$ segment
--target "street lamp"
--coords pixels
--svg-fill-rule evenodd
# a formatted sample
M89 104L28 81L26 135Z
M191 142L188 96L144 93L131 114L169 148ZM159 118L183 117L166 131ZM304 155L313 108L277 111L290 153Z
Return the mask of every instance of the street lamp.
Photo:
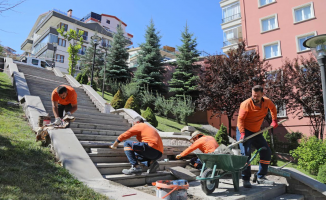
M103 49L105 49L104 65L104 74L103 81L102 94L102 98L104 98L104 91L105 85L106 71L106 62L107 52L108 48L107 47Z
M96 51L96 47L100 42L101 38L95 34L95 35L90 38L93 40L94 44L94 50L93 61L92 70L91 77L91 81L90 86L93 87L92 82L93 84L93 75L95 60Z
M52 68L56 67L55 66L55 53L57 49L57 44L55 41L53 44L52 42L53 48L53 61Z
M326 34L322 34L324 35L320 35L307 39L303 44L304 47L311 48L312 52L316 58L319 64L321 72L321 78L323 94L324 114L325 120L326 118L326 84L325 80L326 74L325 68L326 62Z

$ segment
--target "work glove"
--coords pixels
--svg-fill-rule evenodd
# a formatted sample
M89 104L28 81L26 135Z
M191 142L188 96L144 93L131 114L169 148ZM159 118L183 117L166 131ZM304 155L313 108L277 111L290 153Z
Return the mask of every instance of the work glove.
M176 159L180 159L182 156L181 155L177 155L176 158Z
M66 115L71 116L72 116L71 112L67 111L69 112L66 112Z
M273 120L270 126L274 126L272 127L274 128L278 127L278 124L276 120Z
M57 117L53 123L53 124L58 125L62 124L61 123L61 118L59 117Z
M245 136L245 133L244 132L239 134L241 135L239 140L243 140Z

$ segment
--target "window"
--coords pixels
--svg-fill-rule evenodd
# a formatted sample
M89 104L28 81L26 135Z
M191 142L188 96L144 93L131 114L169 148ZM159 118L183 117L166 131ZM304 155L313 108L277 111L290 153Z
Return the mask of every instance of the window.
M102 41L101 45L104 47L111 47L111 41L109 39L103 38L102 37Z
M267 5L271 3L275 2L275 0L258 0L259 2L259 7Z
M277 117L286 117L286 106L283 102L283 104L279 104L282 106L275 105L277 110Z
M110 24L110 20L106 20L106 23L109 24Z
M78 52L79 54L84 55L86 51L86 46L82 46L82 47Z
M66 47L66 40L59 38L58 39L58 45L61 46Z
M294 22L295 23L307 20L315 17L314 13L313 2L310 2L310 3L298 6L298 7L293 8L293 12Z
M117 28L119 28L119 26L121 25L117 24Z
M260 23L261 27L261 32L264 32L276 29L278 28L278 23L277 14L276 14L263 18L260 19L261 25Z
M309 96L311 97L302 97L302 99L301 99L304 105L302 105L303 107L303 116L308 116L319 115L321 114L317 106L316 107L313 105L317 105L319 104L314 102L318 101L317 98L318 97L313 97ZM310 110L310 115L309 113ZM308 106L305 106L306 105Z
M222 14L222 23L225 23L241 17L240 4L238 3L234 3L236 4L233 4L224 8L223 7Z
M303 42L308 39L315 36L316 34L317 36L317 32L315 31L316 32L312 32L305 34L297 36L296 36L297 52L302 52L311 50L309 49L311 48L307 48L303 46Z
M265 59L268 59L277 57L281 56L280 40L275 42L263 45L263 54Z
M237 44L242 41L242 36L241 32L242 30L241 26L237 26L239 27L235 27L225 30L224 29L223 38L223 46L228 46L233 44Z
M64 56L62 55L56 54L56 62L59 62L64 63Z
M41 66L42 68L49 67L49 66L45 61L41 61Z
M60 28L64 27L64 31L67 31L68 29L68 25L63 23L61 23L57 25L58 26L56 27L62 29Z
M38 63L39 61L35 59L32 59L32 64L34 65L38 65Z
M271 86L277 86L277 84L281 84L283 81L283 72L280 70L275 70L273 71L268 71L266 74L266 80L265 87L268 88Z
M87 41L88 37L88 32L86 31L84 31L83 35L83 40ZM84 30L78 29L77 30L77 35L79 31L83 31Z

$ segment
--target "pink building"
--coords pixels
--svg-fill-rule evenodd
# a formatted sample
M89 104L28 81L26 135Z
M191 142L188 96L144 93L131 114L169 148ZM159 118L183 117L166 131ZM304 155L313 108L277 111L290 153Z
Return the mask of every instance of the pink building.
M254 49L273 66L273 70L277 70L281 66L283 61L287 58L292 59L302 56L306 57L310 55L311 51L302 45L305 40L316 35L326 34L326 26L324 26L326 18L326 13L324 9L326 6L326 0L221 0L220 5L222 9L222 28L224 33L223 52L227 52L231 48L236 47L238 42L244 40L246 41L248 49ZM309 137L311 128L308 117L299 120L286 113L285 107L279 110L278 118L288 118L288 121L284 123L284 127L277 128L276 132L283 135L287 132L296 131L300 131ZM210 123L217 127L222 123L227 124L227 118L209 120ZM232 123L233 132L235 135L236 119Z

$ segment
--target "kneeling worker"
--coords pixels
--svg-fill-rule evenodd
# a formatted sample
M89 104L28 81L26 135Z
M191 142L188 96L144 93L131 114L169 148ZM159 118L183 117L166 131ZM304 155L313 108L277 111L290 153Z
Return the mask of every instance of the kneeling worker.
M69 116L77 110L77 94L75 90L71 87L66 85L61 85L59 86L53 90L51 98L52 104L53 113L55 117L55 121L54 124L56 125L60 125L61 123L61 118L63 118L63 111L65 111L66 115L70 115Z
M125 169L121 172L127 175L134 174L138 174L142 172L142 168L139 165L138 161L139 161L149 168L147 172L150 173L154 173L158 169L159 165L156 160L162 157L163 151L163 143L161 138L157 131L152 127L144 123L143 119L139 115L134 119L133 124L134 126L129 129L125 133L121 134L110 148L116 149L119 143L135 135L139 142L130 141L128 140L124 142L124 150L127 157L132 166L130 169Z
M195 131L192 135L191 139L190 140L193 144L185 150L179 155L176 156L176 159L180 159L182 157L186 156L192 152L199 148L203 153L210 153L214 152L217 147L219 146L217 142L214 137L210 136L205 136L201 133L199 131ZM200 169L201 169L202 165L201 161L196 157L196 158L191 159L191 163L193 164L195 168Z

